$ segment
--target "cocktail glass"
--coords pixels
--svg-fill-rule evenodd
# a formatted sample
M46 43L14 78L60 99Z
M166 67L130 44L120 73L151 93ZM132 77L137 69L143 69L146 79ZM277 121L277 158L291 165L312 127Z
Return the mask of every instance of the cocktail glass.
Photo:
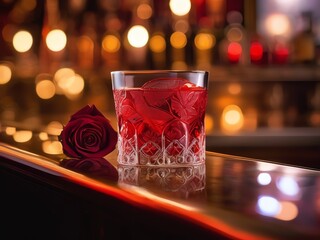
M118 163L123 165L138 166L185 166L205 163L205 129L204 122L207 100L208 72L204 71L181 71L165 70L153 71L150 70L146 71L117 71L111 72L112 86L118 125Z

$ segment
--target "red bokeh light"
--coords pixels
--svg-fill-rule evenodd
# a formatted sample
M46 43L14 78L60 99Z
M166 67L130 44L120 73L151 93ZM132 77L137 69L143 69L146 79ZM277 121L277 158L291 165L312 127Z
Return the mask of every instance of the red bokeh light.
M263 48L262 44L261 44L258 42L253 42L252 44L251 42L250 51L250 57L252 61L258 61L262 59L263 55Z
M241 56L242 52L242 46L237 42L231 42L228 46L227 53L229 61L233 63L237 63L239 60Z

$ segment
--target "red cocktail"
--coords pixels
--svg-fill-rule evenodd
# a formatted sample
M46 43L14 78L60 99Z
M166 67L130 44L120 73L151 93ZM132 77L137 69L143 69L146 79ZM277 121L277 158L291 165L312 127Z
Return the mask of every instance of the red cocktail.
M141 86L126 87L113 89L118 125L119 140L118 144L119 154L118 160L120 164L139 165L191 165L203 163L205 155L205 136L204 121L207 98L207 92L206 87L197 85L186 79L167 76L147 81Z

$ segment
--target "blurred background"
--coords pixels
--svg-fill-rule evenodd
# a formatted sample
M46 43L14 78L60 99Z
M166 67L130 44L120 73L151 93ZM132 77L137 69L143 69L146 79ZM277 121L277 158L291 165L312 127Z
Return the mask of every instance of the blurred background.
M55 134L73 113L87 104L95 104L112 122L116 128L110 77L111 70L158 69L206 70L210 72L209 96L206 119L207 150L320 168L320 1L312 0L122 0L0 0L0 126L12 140L13 144L30 141L29 135L19 134L15 127L46 129ZM50 148L47 152L54 154L54 145Z

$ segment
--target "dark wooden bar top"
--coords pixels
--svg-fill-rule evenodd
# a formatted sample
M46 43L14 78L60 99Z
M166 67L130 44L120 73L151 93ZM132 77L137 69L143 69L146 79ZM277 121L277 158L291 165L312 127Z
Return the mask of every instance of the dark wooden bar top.
M210 152L206 152L206 164L192 167L140 167L118 166L116 160L117 154L116 150L102 159L69 159L62 155L50 155L42 153L35 143L12 144L3 133L0 144L1 207L2 222L0 234L2 239L14 239L19 238L29 239L142 239L146 237L153 239L320 239L320 171L313 169L275 163L257 159L253 159Z

